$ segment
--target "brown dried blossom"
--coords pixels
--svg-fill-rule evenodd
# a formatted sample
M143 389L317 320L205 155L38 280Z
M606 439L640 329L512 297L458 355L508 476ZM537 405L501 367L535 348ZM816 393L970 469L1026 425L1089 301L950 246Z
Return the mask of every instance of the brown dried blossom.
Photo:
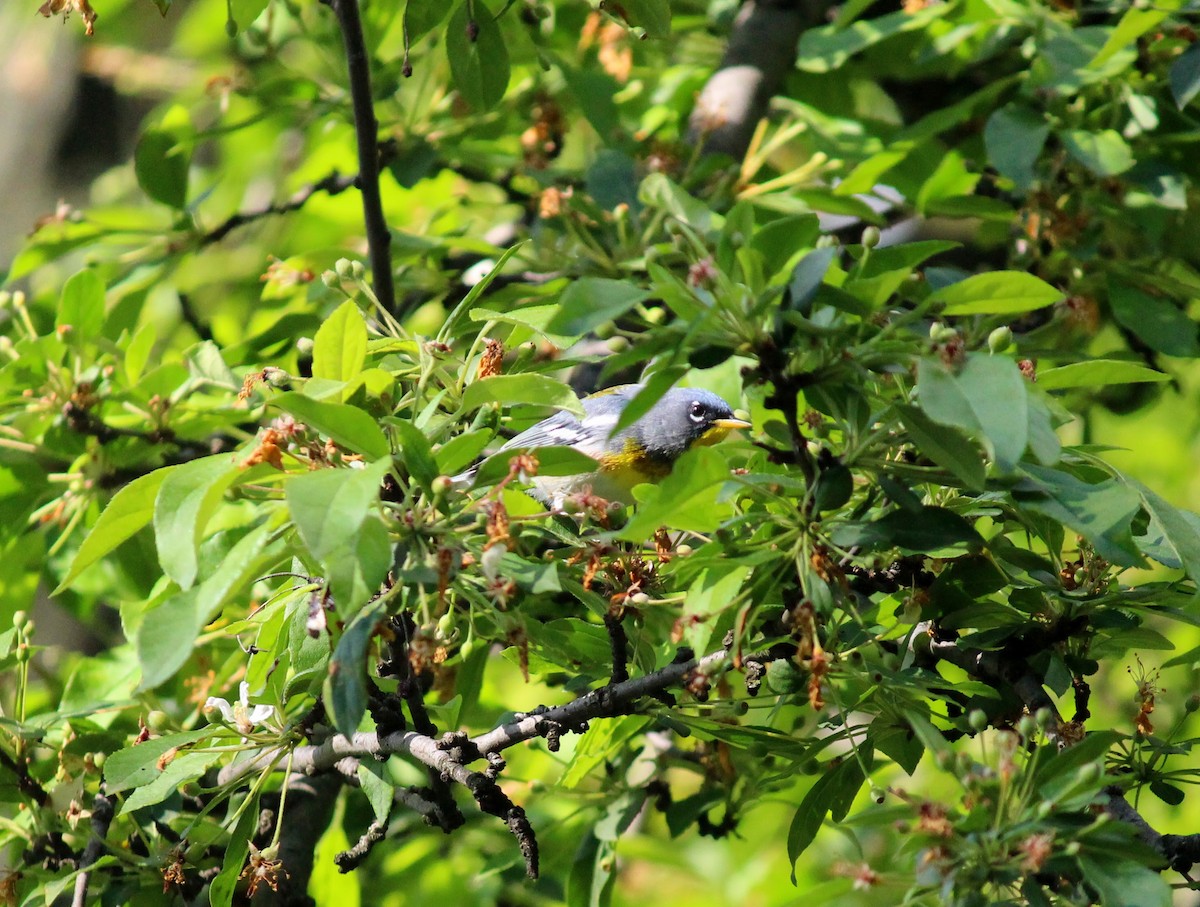
M486 342L484 352L480 360L476 378L480 380L501 374L504 354L504 344L498 340L489 338Z
M247 897L253 898L260 884L266 884L273 891L278 891L278 879L281 872L286 876L286 872L282 867L282 862L275 858L277 849L272 847L261 850L252 842L250 842L250 855L248 861L238 879L248 879Z
M94 24L98 16L91 6L88 0L46 0L38 10L41 15L48 18L57 14L61 14L65 21L73 11L78 12L85 25L85 31L88 36L94 36Z

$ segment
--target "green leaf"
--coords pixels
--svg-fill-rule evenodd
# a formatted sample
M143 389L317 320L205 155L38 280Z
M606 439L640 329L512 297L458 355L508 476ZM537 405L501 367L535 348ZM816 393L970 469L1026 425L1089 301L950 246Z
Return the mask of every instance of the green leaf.
M248 801L240 804L242 811L224 847L221 872L210 882L209 901L210 907L231 907L234 893L249 851L249 843L258 826L259 818L257 788L252 788Z
M228 454L219 454L182 464L167 472L156 495L153 518L157 551L163 571L183 589L191 588L196 578L198 548L208 522L220 505L227 490L243 472Z
M460 3L447 25L446 47L455 86L470 105L478 111L486 111L497 105L505 94L510 77L510 66L507 48L499 27L483 0Z
M437 463L434 458L430 444L424 433L409 421L401 419L393 423L395 429L400 441L401 451L401 459L410 475L417 480L426 492L432 493L432 482L439 474Z
M453 4L442 0L405 0L403 20L409 42L414 44L440 24Z
M313 347L312 377L349 382L361 373L366 356L368 337L365 321L356 304L348 299L323 323L315 335Z
M221 756L217 752L187 752L176 756L168 762L165 768L147 781L138 784L133 792L123 803L118 815L125 815L137 809L158 804L181 789L186 784L200 777Z
M650 297L651 292L626 281L605 278L585 277L571 282L561 296L558 311L546 326L548 331L566 336L578 336L593 330L600 325L616 318Z
M831 537L836 545L846 548L857 546L869 551L898 547L912 551L928 553L945 549L958 549L977 550L983 546L984 540L965 518L949 510L925 505L918 513L896 509L877 521L866 523L846 523L836 528Z
M621 412L617 422L610 431L610 435L614 435L622 431L650 411L666 392L672 388L689 371L685 366L667 366L655 372L643 381L643 389L632 398Z
M1019 190L1029 189L1035 178L1034 166L1043 149L1050 130L1044 116L1037 113L1022 105L1011 104L995 111L989 118L984 130L984 141L989 159L999 172L1013 181Z
M837 766L828 768L807 793L794 815L789 829L787 843L789 861L792 866L792 882L796 885L795 863L813 841L826 816L832 811L845 813L838 807L851 801L865 780L860 761L855 758L848 758Z
M1121 50L1134 43L1137 39L1160 23L1169 13L1170 8L1178 8L1178 0L1170 0L1153 9L1130 8L1126 10L1101 49L1089 64L1089 68L1099 68Z
M381 460L363 469L324 469L292 477L285 485L285 495L291 517L309 551L317 561L323 562L349 539L355 537L378 499L382 480L390 466L389 461Z
M103 326L106 312L104 283L93 269L85 268L72 276L63 287L55 323L58 329L69 327L71 331L67 338L72 342L80 343L98 338Z
M807 315L810 311L814 300L833 261L836 251L832 246L809 252L796 264L787 288L785 308Z
M235 27L245 30L261 15L268 5L269 0L230 0L230 6L229 11Z
M1162 780L1155 780L1150 783L1149 788L1153 794L1165 803L1172 806L1180 806L1183 802L1185 798L1185 794L1181 789Z
M384 776L385 766L375 761L359 762L356 773L359 780L359 785L371 806L376 822L386 822L390 814L396 789L393 783Z
M1115 859L1094 859L1081 855L1078 859L1086 883L1098 892L1103 907L1171 907L1173 900L1171 888L1160 873L1131 860Z
M183 747L212 735L214 729L206 727L200 729L154 737L111 754L104 763L105 788L110 794L137 787L150 782L158 773L157 760L170 750Z
M169 597L146 612L137 631L137 656L142 668L142 679L138 690L152 689L170 678L191 656L194 642L203 628L235 594L241 593L259 576L277 566L283 555L283 539L274 539L283 516L281 507L268 512L268 518L236 541L215 570L209 571L201 583Z
M1200 90L1200 42L1194 42L1172 63L1169 73L1169 81L1173 98L1179 110L1187 106Z
M1029 427L1026 383L1015 363L1005 357L971 354L960 372L956 374L937 360L922 359L918 367L919 406L933 421L960 428L979 437L987 447L1000 470L1009 473L1019 460L1027 445Z
M341 403L330 403L316 400L297 392L286 392L273 398L269 403L290 413L302 422L306 423L345 448L365 455L373 460L390 457L391 447L378 422L366 412L358 407Z
M387 529L379 516L372 513L365 520L355 535L346 539L325 558L322 568L331 590L339 617L344 621L353 617L379 590L393 564L393 550Z
M565 476L586 474L596 471L597 461L588 455L569 447L556 446L534 448L533 452L538 460L538 476ZM475 486L485 486L494 484L507 476L510 471L510 460L521 451L515 448L494 453L479 465L474 482Z
M647 723L647 717L639 715L629 715L615 718L595 725L582 739L575 747L572 756L557 783L559 787L570 790L577 787L608 759L621 749L634 735L641 733Z
M1092 485L1063 471L1027 464L1021 469L1033 482L1032 490L1020 485L1012 494L1026 508L1045 515L1066 525L1089 540L1100 554L1111 562L1124 566L1141 565L1142 559L1132 536L1131 522L1140 505L1136 491L1112 478ZM1029 496L1034 489L1040 496Z
M1119 384L1170 381L1169 375L1154 370L1140 363L1123 360L1097 359L1040 371L1037 376L1037 385L1046 390Z
M986 474L985 464L977 449L962 432L951 426L937 424L916 406L898 405L897 409L909 435L920 450L938 465L948 470L972 490L982 490L985 484Z
M1169 298L1151 295L1133 287L1110 281L1109 298L1115 320L1156 351L1172 356L1193 357L1200 355L1200 345L1197 341L1197 324Z
M490 402L509 404L525 403L552 406L581 416L583 412L579 399L567 385L543 375L531 373L510 375L499 375L478 380L467 386L463 394L463 408L468 412Z
M935 291L930 297L931 301L944 303L944 315L1013 314L1031 311L1051 305L1064 298L1064 294L1039 278L1025 272L1011 271L996 271L972 276Z
M438 474L453 475L469 466L487 447L493 436L490 431L478 430L455 436L439 446L436 452L436 465Z
M921 29L947 12L947 7L933 6L914 13L898 11L869 20L860 20L843 27L838 23L804 30L800 41L796 64L803 72L824 73L839 68L854 55L882 41L905 32Z
M654 38L664 38L669 36L671 31L671 14L669 0L622 0L618 8L622 10L627 23L645 30L647 37Z
M324 700L338 732L349 738L357 731L367 705L366 674L366 655L369 644L387 608L383 602L377 602L354 618L340 638L329 666L329 675L325 683Z
M190 141L192 129L187 109L177 106L169 110L159 125L145 130L137 143L134 153L135 174L139 185L152 199L176 209L183 209L187 201L188 179L191 157Z
M1152 517L1157 520L1170 546L1174 549L1188 576L1195 582L1200 580L1200 518L1174 507L1161 497L1138 483L1133 483L1140 493L1143 504Z
M113 497L79 548L65 577L51 595L57 595L63 591L84 571L153 521L155 501L162 483L175 466L158 469L134 480L119 490Z
M1111 177L1124 172L1132 167L1135 161L1132 151L1127 143L1118 132L1112 129L1094 133L1083 130L1069 130L1059 134L1066 150L1076 161L1096 175L1102 177Z
M638 198L646 206L664 211L704 235L720 229L724 222L724 218L715 213L701 201L690 194L664 174L659 172L648 174L638 189Z
M692 448L677 461L671 473L657 485L649 487L647 494L640 498L635 513L620 533L620 537L632 541L642 541L651 536L659 526L695 532L711 532L733 512L732 503L717 498L720 487L730 480L729 468L719 452L708 447Z

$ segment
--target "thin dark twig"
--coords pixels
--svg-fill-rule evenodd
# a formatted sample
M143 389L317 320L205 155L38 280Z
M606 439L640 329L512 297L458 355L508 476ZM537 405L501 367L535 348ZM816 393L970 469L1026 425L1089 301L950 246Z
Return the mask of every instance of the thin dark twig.
M16 778L19 791L30 798L39 806L45 806L49 801L49 794L28 772L27 768L19 763L4 750L0 748L0 764L9 770Z
M379 185L380 159L378 140L378 123L375 115L370 80L369 60L365 44L359 8L357 0L323 0L333 10L339 21L346 55L358 151L359 175L357 183L362 196L364 217L376 298L384 310L398 317L391 261L390 234L384 215Z
M287 201L251 211L235 213L212 230L203 234L198 242L201 247L219 242L234 230L266 217L291 213L303 207L312 196L322 191L330 195L337 195L353 187L357 181L357 176L342 176L335 171L326 177L299 190Z
M388 830L388 820L379 821L373 821L354 846L335 855L334 862L337 866L339 871L344 874L357 868L364 861L376 844L383 840Z
M613 663L610 684L619 684L629 679L628 666L628 639L623 626L621 615L610 612L604 616L604 624L609 636Z
M92 867L102 855L108 830L114 816L114 809L112 801L102 794L97 794L93 802L91 821L91 836L84 850L79 863L81 871L76 881L72 903L72 907L84 907L87 899L87 893Z

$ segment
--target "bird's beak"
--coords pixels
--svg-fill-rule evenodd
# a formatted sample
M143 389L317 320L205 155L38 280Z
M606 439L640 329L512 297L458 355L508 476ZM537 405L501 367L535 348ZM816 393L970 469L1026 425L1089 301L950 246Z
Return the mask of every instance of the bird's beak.
M734 418L722 418L713 420L709 427L695 443L702 446L709 446L717 443L722 440L733 430L751 428L751 422Z
M715 420L711 423L713 427L722 429L726 432L741 429L746 429L752 427L750 422L735 418L724 418Z

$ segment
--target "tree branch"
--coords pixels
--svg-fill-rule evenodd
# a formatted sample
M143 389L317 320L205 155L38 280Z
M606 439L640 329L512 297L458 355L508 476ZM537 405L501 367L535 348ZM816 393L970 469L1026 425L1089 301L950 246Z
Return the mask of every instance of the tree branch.
M749 0L742 7L735 19L726 52L717 71L709 78L698 99L689 120L689 139L693 144L702 143L705 153L725 153L740 161L745 156L758 123L766 113L771 98L780 90L787 75L794 68L798 40L804 28L820 21L829 4L818 0Z
M331 196L340 194L356 185L358 180L358 176L342 176L335 171L321 180L301 188L285 202L270 205L256 210L235 213L212 230L201 235L198 246L203 247L219 242L236 229L267 217L291 213L303 207L311 197L319 192L324 192Z
M279 857L286 874L280 875L278 892L274 892L264 886L255 902L292 907L314 904L306 892L313 871L316 846L330 823L342 784L342 778L332 773L314 778L293 772L287 779L287 797L285 811L275 820L284 823L279 842Z
M335 771L346 777L354 771L354 761L366 758L382 760L392 755L408 755L433 770L444 783L456 783L469 790L482 811L503 819L521 846L529 876L536 877L538 869L538 852L533 830L522 808L514 804L495 782L500 762L493 754L537 736L556 737L564 731L582 733L593 719L630 713L641 699L663 694L669 687L692 682L698 676L718 672L729 658L724 649L697 660L688 649L680 649L674 662L650 674L598 688L565 705L539 709L473 739L461 734L447 734L440 740L411 729L385 734L361 732L348 737L338 734L321 743L297 748L290 761L293 771L308 774ZM282 770L277 750L268 750L255 757L229 765L220 771L218 784L227 785L248 774L276 768ZM479 772L467 768L468 763L486 758L492 763L487 771ZM424 806L429 802L422 798L419 805Z
M331 7L338 19L346 55L358 152L359 172L357 183L362 196L364 217L376 298L386 311L397 317L402 315L397 309L391 259L391 238L383 211L379 185L380 159L378 140L378 123L375 115L370 79L369 61L364 39L360 14L357 0L321 0Z
M1133 826L1137 830L1138 836L1145 844L1162 855L1174 870L1181 873L1187 873L1195 863L1200 862L1200 834L1179 835L1161 834L1155 830L1125 798L1124 792L1118 786L1109 786L1103 791L1107 799L1104 810L1114 818Z
M80 859L79 864L81 871L76 881L72 903L72 907L82 907L86 904L91 868L102 855L108 830L114 816L114 809L112 801L102 794L97 794L93 802L91 821L91 835Z

